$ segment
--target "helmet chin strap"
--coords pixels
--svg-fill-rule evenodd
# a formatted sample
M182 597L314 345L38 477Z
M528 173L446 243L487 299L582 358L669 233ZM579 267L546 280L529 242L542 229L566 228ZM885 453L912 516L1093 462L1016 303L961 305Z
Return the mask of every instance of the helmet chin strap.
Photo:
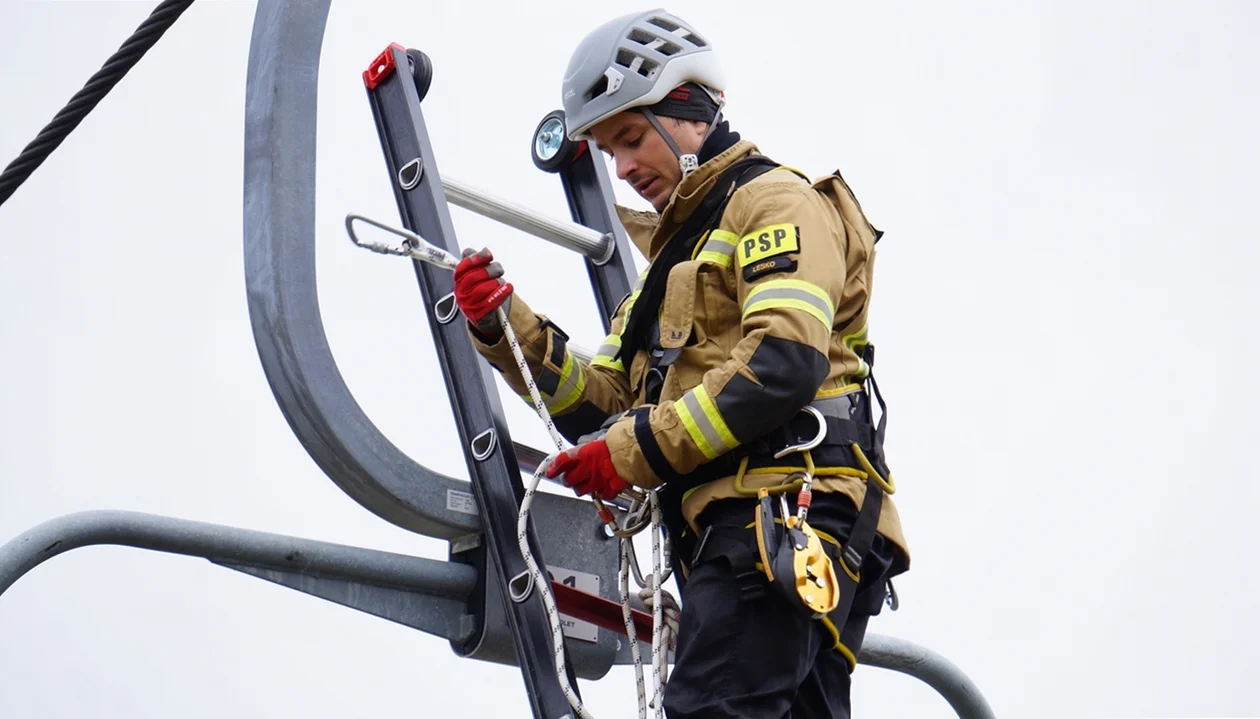
M679 160L679 165L684 178L699 167L698 156L694 153L682 153L681 149L672 137L665 129L654 113L646 108L642 108L641 112L655 128ZM709 124L705 134L701 141L700 146L704 145L722 119L722 112L724 104L724 98L718 98L718 111L714 118Z

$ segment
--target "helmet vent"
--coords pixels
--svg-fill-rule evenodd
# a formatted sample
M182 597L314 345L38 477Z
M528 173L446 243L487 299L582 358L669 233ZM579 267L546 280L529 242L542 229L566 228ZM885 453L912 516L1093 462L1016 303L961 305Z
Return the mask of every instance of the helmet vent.
M599 78L587 91L585 97L586 101L590 101L606 92L609 84L608 76L604 75Z
M644 45L649 45L658 40L658 37L640 28L633 28L627 36L628 40Z
M661 41L659 47L656 48L658 52L667 56L671 56L681 51L681 48L677 45L673 43L665 41Z
M679 29L680 25L658 16L655 16L648 19L647 22L662 28L671 33Z
M656 62L625 48L621 48L618 52L615 62L622 67L626 68L646 78L653 77L658 66Z
M680 52L682 48L678 45L665 38L656 36L635 27L628 35L627 39L645 46L650 50L654 50L665 56L671 56Z

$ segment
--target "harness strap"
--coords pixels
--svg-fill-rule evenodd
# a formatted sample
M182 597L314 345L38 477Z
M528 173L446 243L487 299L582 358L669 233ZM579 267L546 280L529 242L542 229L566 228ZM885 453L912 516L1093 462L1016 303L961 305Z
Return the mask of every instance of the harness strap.
M701 465L685 476L669 476L661 495L667 514L672 510L671 504L680 501L687 491L712 481L750 470L771 467L805 469L805 461L799 452L778 459L773 456L783 448L798 445L813 438L818 432L817 426L807 415L801 414L757 439ZM878 429L869 424L869 402L862 392L856 391L846 395L815 400L810 404L823 414L826 425L826 433L822 443L810 452L817 467L863 467L860 459L851 448L855 443L872 460L883 475L887 474L882 465L882 449L878 448L881 438Z
M659 340L659 329L653 331L658 317L668 274L674 265L689 256L695 245L709 228L718 224L730 199L742 185L780 165L764 156L752 155L736 162L721 173L710 190L666 244L650 266L639 298L632 308L623 328L622 343L616 357L627 364L640 347L657 348Z
M648 332L649 342L649 351L648 366L645 373L645 403L650 404L658 403L664 380L669 368L681 355L683 348L679 347L667 349L660 347L659 337L660 331L660 322L657 318L652 324Z
M825 549L841 571L835 574L841 590L837 607L822 620L832 632L835 640L835 649L845 654L851 674L856 668L857 660L854 652L844 641L845 628L862 580L861 567L875 540L885 492L873 478L866 481L866 492L853 527L842 549L833 553L832 545L826 544Z

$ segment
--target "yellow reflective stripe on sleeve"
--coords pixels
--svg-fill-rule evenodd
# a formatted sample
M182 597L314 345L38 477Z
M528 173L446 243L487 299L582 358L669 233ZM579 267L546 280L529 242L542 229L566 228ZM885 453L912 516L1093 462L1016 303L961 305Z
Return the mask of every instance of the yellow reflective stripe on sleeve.
M739 442L735 438L703 385L698 385L674 402L674 408L687 430L691 438L707 459L712 460L724 452L732 450L739 446Z
M573 355L566 350L565 355L565 360L556 390L553 395L539 389L539 394L550 413L559 413L570 407L579 400L585 390L585 375L581 364L575 361ZM533 400L527 392L518 394L525 402L532 405Z
M565 357L565 362L561 375L561 380L554 396L549 398L544 395L544 402L551 413L560 412L574 404L580 398L585 386L585 376L580 363L576 362L572 354L566 350Z
M868 343L868 326L864 324L857 332L842 337L842 342L845 347L857 355L858 361L858 372L849 379L858 380L864 379L870 374L871 369L867 363L862 357L863 351Z
M760 311L778 308L792 308L806 312L820 321L830 330L833 322L835 311L830 299L826 292L814 284L800 280L788 279L780 279L764 282L754 287L743 304L743 318Z
M610 334L604 340L591 361L592 365L606 368L625 373L624 363L619 359L614 359L621 346L621 337L617 334Z
M698 251L692 259L713 263L729 268L732 264L736 246L738 242L738 236L733 233L719 229L708 232L706 241L699 246Z

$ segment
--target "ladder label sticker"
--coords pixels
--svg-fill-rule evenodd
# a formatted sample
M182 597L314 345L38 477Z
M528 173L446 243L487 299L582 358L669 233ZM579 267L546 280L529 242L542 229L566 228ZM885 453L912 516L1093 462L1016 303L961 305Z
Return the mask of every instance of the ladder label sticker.
M548 575L552 580L586 593L598 596L600 592L600 579L598 575L555 566L548 566ZM595 643L598 642L598 626L592 623L576 619L564 614L560 614L563 636L573 639Z
M477 515L478 511L474 497L471 493L453 489L448 489L446 506L448 511L458 512L473 515Z

